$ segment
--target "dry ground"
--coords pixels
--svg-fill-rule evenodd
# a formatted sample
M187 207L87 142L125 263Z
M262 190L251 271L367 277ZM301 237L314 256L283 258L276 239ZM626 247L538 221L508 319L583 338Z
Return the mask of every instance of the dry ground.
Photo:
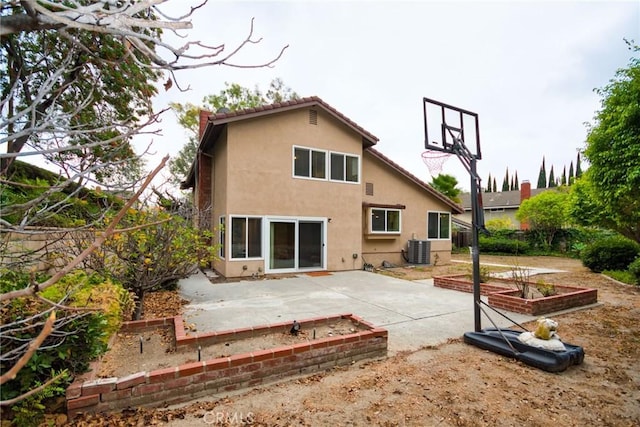
M586 355L584 363L559 374L552 374L528 367L516 361L464 344L459 338L443 345L395 355L384 360L368 362L249 390L225 397L213 396L177 408L137 409L101 417L88 417L74 421L75 426L115 425L120 426L166 425L175 427L217 425L295 426L514 426L636 426L640 423L640 289L614 282L600 275L588 272L577 260L548 257L494 257L482 255L481 262L562 269L568 272L543 276L546 282L597 287L601 306L554 317L559 322L562 340L584 347ZM469 265L452 263L447 265L417 269L395 269L384 272L408 279L425 278L435 274L468 271ZM462 261L469 257L457 256Z

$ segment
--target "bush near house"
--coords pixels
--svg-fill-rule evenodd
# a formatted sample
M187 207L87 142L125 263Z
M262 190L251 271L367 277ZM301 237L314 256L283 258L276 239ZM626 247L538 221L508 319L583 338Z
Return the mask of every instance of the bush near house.
M517 253L531 255L558 255L579 258L582 251L591 243L597 240L614 235L611 231L587 227L574 227L557 231L550 247L545 240L545 235L535 230L491 229L489 236L481 235L480 244L481 251L496 254L512 254ZM459 248L459 252L466 252L468 248Z
M581 254L581 258L584 265L593 271L599 273L605 270L626 270L633 261L637 258L640 253L640 244L624 237L620 236L613 236L598 240L586 247Z

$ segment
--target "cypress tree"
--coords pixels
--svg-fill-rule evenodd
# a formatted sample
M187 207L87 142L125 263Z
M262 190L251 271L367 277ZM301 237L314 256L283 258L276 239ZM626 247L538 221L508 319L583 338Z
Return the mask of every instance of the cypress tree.
M537 188L546 188L547 186L546 175L545 158L543 157L542 165L541 166L538 179Z
M515 173L515 177L514 190L520 190L518 177L517 170Z
M573 160L570 164L568 179L568 185L572 185L574 181L575 177L574 176L574 171Z
M489 173L487 183L488 183L487 186L486 192L488 193L492 192L492 184L491 173Z
M497 192L497 186L495 176L493 179L493 191L496 192Z
M566 167L566 164L563 168L563 170L560 183L562 186L567 185Z
M550 171L549 176L548 186L546 187L551 188L556 187L556 183L554 173L554 169L552 164Z
M575 177L576 179L580 177L581 177L582 174L580 157L580 153L577 154L576 168Z
M510 191L514 191L515 187L514 189L514 179L512 175L510 182Z
M509 191L509 178L508 167L506 170L505 176L503 180L502 187L502 191Z

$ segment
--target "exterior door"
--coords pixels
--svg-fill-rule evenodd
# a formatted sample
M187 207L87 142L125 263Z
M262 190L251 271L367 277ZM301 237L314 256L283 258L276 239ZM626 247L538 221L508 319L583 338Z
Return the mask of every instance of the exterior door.
M298 268L301 269L309 268L318 269L323 267L323 223L315 221L298 221L298 232L299 236L298 243Z
M295 233L296 223L292 221L271 221L269 229L270 233L269 256L269 270L288 270L295 269Z
M267 272L292 272L310 270L320 270L325 268L325 220L291 219L270 219L269 224L269 235L267 245L268 249Z

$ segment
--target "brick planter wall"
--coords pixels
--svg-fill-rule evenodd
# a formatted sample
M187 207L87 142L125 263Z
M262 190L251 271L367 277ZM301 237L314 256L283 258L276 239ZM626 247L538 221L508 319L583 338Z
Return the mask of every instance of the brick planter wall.
M519 313L534 315L540 315L596 303L597 299L597 289L563 285L555 285L558 295L529 299L524 299L517 296L518 290L494 284L480 283L480 294L488 297L488 304L493 307ZM470 293L473 293L473 282L466 279L467 275L442 276L434 277L434 286ZM511 284L513 280L492 278L493 281ZM530 287L535 288L535 283L529 282Z
M488 295L488 304L494 307L510 311L532 315L540 315L560 311L571 308L597 303L597 290L593 289L559 285L554 285L559 294L551 296L529 299L523 299L517 296L518 291L508 290L492 293Z
M140 372L120 378L77 378L66 391L68 417L72 418L79 413L104 412L139 406L152 407L183 402L205 395L251 387L289 376L316 372L340 365L346 365L358 360L385 357L387 352L388 331L378 328L358 317L350 314L316 318L299 321L303 329L327 325L339 319L349 319L362 330L351 334L319 339L303 343L186 364L174 367L145 372ZM182 317L176 316L171 318L126 322L120 330L128 332L137 332L170 326L175 329L176 347L206 345L237 340L277 332L288 331L293 321L221 332L214 332L185 336Z

